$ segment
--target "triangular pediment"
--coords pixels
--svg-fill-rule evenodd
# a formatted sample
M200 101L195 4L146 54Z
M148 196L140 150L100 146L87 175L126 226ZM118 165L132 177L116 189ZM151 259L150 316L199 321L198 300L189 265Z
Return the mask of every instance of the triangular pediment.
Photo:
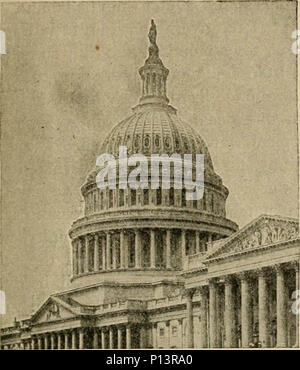
M298 238L298 221L295 219L285 217L262 215L250 223L240 230L224 240L220 240L215 243L207 254L206 260L223 256L237 254L246 251L274 245L275 244Z
M31 321L33 324L48 323L52 321L62 320L69 319L75 317L80 313L80 309L72 307L62 300L56 297L49 297L44 303L32 316Z

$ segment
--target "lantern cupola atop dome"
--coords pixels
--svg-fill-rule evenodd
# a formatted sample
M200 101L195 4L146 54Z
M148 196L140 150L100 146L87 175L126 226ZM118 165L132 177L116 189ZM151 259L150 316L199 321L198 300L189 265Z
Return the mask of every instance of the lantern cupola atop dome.
M145 62L144 66L139 69L139 72L142 79L142 95L140 99L140 105L152 104L167 105L169 101L166 95L166 82L169 71L163 64L163 63L159 56L159 49L156 42L157 33L156 26L153 19L151 21L151 26L148 35L150 45L148 49L149 55Z

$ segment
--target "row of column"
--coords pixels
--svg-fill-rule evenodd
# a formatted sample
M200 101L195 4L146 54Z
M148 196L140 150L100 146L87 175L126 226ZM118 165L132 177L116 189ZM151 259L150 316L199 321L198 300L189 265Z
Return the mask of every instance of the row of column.
M89 334L85 328L78 328L66 331L55 332L39 334L32 336L30 340L22 342L17 345L19 349L43 350L66 349L87 349L85 348L104 349L122 348L131 349L132 335L131 325L125 325L111 326L89 329ZM3 349L10 349L15 348L16 345L5 345ZM92 339L90 335L92 332Z
M108 232L102 233L87 234L83 237L78 238L72 241L72 266L73 276L85 273L119 269L125 269L129 268L129 241L128 234L123 230L118 231L118 238L113 238L113 233ZM163 247L165 255L165 268L172 268L171 255L172 229L165 230L165 241L162 246L158 245L156 237L157 230L153 229L148 230L144 230L150 234L150 242L149 246L150 252L150 268L157 268L157 247ZM134 233L134 268L139 269L145 266L142 260L142 228L130 231ZM195 235L195 253L200 253L207 249L207 244L211 243L212 237L210 233L208 236L208 242L201 240L199 231L194 231ZM182 229L180 243L182 254L182 261L185 260L187 252L187 231ZM90 266L90 260L93 260L93 266ZM89 255L93 252L93 256Z
M85 199L86 208L85 209L85 214L89 214L111 209L122 207L141 206L149 206L147 205L158 206L184 207L207 211L225 216L225 201L222 197L214 192L206 190L202 199L196 200L194 201L186 200L186 189L137 189L137 190L128 188L126 189L111 189L101 190L97 188L86 194Z
M92 348L97 349L101 348L102 349L115 349L113 348L121 349L123 348L128 349L132 348L132 328L130 324L126 324L128 325L123 325L111 326L99 328L94 329L93 344Z
M249 347L253 340L253 309L251 297L250 281L253 276L246 272L243 273L227 276L221 284L224 284L224 295L225 299L224 310L224 329L225 339L224 346L228 348L239 347L238 338L241 340L240 347ZM200 347L220 347L220 335L221 327L218 303L218 283L216 279L211 279L208 286L200 288L201 304L201 319L200 323L201 343ZM268 282L268 278L273 269L260 269L256 274L258 286L258 339L261 347L270 347L270 315L269 311L270 289ZM285 274L285 265L276 265L274 268L276 275L276 346L280 348L287 347L288 343L287 320L287 315L291 307L287 307L287 290ZM192 301L194 290L190 290L187 295L187 341L189 349L194 347L193 318L193 308ZM299 261L292 264L295 268L295 290L299 290L300 285L299 274ZM296 315L295 336L296 339L294 347L299 347L299 315ZM237 307L237 296L234 288L236 279L239 279L240 295L240 308ZM238 333L237 326L237 315L238 309L240 312L240 333Z

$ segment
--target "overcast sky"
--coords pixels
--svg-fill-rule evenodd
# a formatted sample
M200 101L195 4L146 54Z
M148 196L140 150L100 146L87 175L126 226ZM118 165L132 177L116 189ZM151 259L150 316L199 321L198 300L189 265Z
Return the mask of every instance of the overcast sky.
M2 27L7 36L7 54L2 59L2 196L3 207L2 266L2 288L7 294L8 312L3 323L11 323L14 317L26 317L50 294L69 287L70 242L67 233L73 220L83 215L80 189L90 168L94 166L102 140L114 124L131 114L131 108L137 104L140 93L140 80L137 72L147 56L149 23L152 17L156 20L158 35L157 41L164 64L170 71L168 82L168 97L183 119L195 127L207 144L217 172L230 192L227 203L227 216L242 226L263 213L297 217L297 169L295 56L291 52L291 34L295 27L295 2L249 3L188 3L88 3L18 4L2 5Z

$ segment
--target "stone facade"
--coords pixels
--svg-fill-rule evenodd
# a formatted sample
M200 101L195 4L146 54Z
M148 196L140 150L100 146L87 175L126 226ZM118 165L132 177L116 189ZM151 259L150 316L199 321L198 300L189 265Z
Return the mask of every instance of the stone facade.
M205 189L203 199L187 202L185 189L126 189L102 190L97 187L95 177L100 168L92 170L81 190L85 203L84 216L73 223L70 231L72 264L72 290L51 295L29 319L14 322L13 326L1 329L1 349L167 348L299 347L299 317L291 312L293 291L300 289L299 265L300 261L300 240L297 220L284 217L262 215L242 229L226 217L225 205L228 191L215 171L208 149L200 136L177 116L176 109L170 106L166 93L167 70L159 57L156 42L156 29L153 22L149 34L149 57L139 71L142 79L142 96L132 115L114 127L103 143L101 152L117 155L120 144L128 147L128 154L141 153L148 157L152 154L196 153L205 155Z

